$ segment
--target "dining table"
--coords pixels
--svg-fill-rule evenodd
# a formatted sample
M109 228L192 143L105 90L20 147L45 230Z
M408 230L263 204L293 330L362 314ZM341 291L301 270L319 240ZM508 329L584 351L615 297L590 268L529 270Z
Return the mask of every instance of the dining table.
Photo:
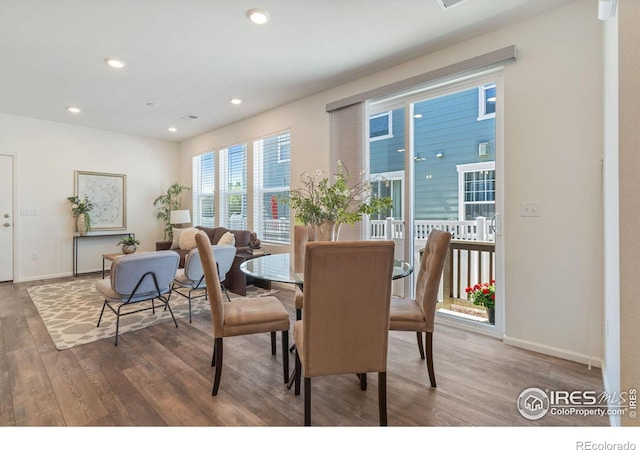
M296 284L303 292L304 284L304 274L295 271L294 260L294 256L289 253L282 253L278 254L271 254L262 256L243 262L240 266L241 271L257 279L274 282L279 282L289 284ZM394 259L394 263L392 275L392 280L397 280L408 276L413 272L413 268L411 264L405 261ZM289 390L293 384L295 373L295 369L286 385ZM292 350L296 347L292 346Z
M304 286L304 274L300 272L296 272L294 266L294 258L292 254L288 253L281 253L262 256L244 262L240 265L240 269L246 274L258 279L274 282L278 282L297 285L302 291ZM410 275L413 271L412 265L405 261L395 259L393 269L392 280L400 279Z

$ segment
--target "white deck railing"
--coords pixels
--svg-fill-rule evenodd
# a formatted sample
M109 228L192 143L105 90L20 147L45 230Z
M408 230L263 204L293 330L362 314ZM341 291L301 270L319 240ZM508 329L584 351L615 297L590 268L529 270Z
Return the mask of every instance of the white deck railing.
M454 240L467 240L489 242L493 241L494 236L491 229L490 224L484 217L479 217L475 220L456 221L444 220L416 220L413 224L413 235L416 240L426 240L430 231L436 229L450 232ZM370 220L371 239L404 239L405 233L405 224L403 220L395 220L390 218L385 220Z

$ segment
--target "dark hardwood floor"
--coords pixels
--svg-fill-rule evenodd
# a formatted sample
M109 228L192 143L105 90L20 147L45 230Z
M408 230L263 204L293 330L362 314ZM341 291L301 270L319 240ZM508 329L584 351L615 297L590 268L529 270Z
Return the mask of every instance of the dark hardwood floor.
M192 325L184 318L177 329L169 322L122 335L117 348L109 339L61 351L56 350L27 292L29 286L70 280L71 278L12 284L0 284L0 426L300 426L303 422L303 396L297 396L282 383L282 354L271 355L268 334L225 339L224 364L218 397L211 397L213 369L210 365L213 340L210 314L206 313L194 317ZM425 362L420 360L414 333L390 332L387 381L389 426L608 426L607 417L548 416L536 421L524 419L515 407L517 398L524 388L579 390L604 390L599 369L508 346L496 339L437 324L434 336L435 369L438 388L430 388ZM351 375L313 378L312 424L328 426L374 426L378 424L377 401L377 376L370 374L368 391L361 391L356 377ZM278 295L295 321L292 291L282 289ZM289 354L291 368L294 361L293 354Z

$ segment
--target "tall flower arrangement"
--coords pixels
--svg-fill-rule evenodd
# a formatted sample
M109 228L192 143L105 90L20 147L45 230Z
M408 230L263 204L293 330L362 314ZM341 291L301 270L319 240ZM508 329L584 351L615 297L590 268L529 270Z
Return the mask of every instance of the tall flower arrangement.
M362 180L355 184L350 184L350 175L346 167L338 160L336 174L332 183L322 170L318 170L312 175L305 172L301 175L302 187L291 191L289 197L284 199L295 211L295 218L304 225L318 225L325 222L353 224L362 220L362 215L368 215L381 212L392 207L392 200L388 197L380 198L372 194L371 184L367 180Z

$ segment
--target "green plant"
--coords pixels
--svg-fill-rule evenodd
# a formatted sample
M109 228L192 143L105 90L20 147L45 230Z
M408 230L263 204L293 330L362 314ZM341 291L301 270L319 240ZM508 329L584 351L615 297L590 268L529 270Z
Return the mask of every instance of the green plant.
M370 182L364 180L354 184L350 184L350 174L344 165L338 160L337 165L338 170L333 183L330 182L328 177L323 177L324 173L319 170L313 175L303 172L301 179L303 187L291 191L289 197L281 200L288 204L296 211L295 216L298 221L305 225L314 224L320 224L326 221L330 222L352 224L362 220L362 215L368 215L392 208L392 199L388 197L382 198L372 195Z
M127 236L129 237L123 237L117 244L118 246L123 245L139 245L140 243L140 241L131 236Z
M91 230L91 220L89 212L94 209L94 204L86 196L82 199L77 196L71 196L66 198L71 202L72 214L75 218L81 214L85 214L85 220L87 228L87 232Z
M165 239L172 239L172 227L170 223L170 217L171 211L181 209L181 195L183 191L192 189L190 187L181 185L175 181L174 183L170 185L165 194L160 195L154 200L153 205L156 209L156 218L162 221L165 226Z
M491 279L491 283L487 283L477 284L472 287L467 287L466 291L468 299L472 300L475 305L483 306L487 308L491 309L495 308L495 281Z

